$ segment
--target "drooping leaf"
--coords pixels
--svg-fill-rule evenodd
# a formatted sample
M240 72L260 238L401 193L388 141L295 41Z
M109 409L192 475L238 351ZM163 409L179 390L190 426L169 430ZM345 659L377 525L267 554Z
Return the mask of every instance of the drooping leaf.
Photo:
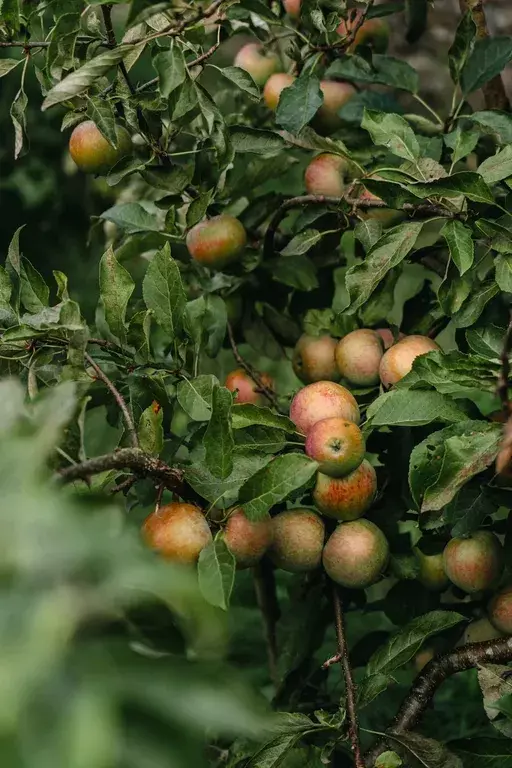
M212 408L211 417L204 436L205 459L206 465L213 475L225 480L231 473L233 469L233 458L234 442L231 425L231 411L233 399L232 393L224 387L215 386L212 395Z
M487 184L492 185L512 175L512 146L509 145L494 155L484 160L478 167L478 172L484 179Z
M175 40L171 37L171 45L167 50L161 51L153 58L153 65L158 75L159 90L163 98L167 99L173 91L177 88L184 82L186 75L186 68L185 61L182 50Z
M304 486L312 477L318 468L318 464L302 454L296 453L289 453L275 458L264 468L258 472L244 484L240 492L240 502L248 519L253 520L263 519L266 514L273 506Z
M448 743L449 748L462 759L464 768L512 768L512 740L503 738L475 737L475 738L455 740Z
M244 429L255 425L280 429L286 432L292 433L296 431L294 423L287 417L283 415L274 413L269 409L250 404L234 404L232 411L232 421L233 429Z
M456 220L451 220L446 223L441 231L448 245L451 257L461 275L465 274L472 266L474 259L474 243L471 230L461 222Z
M152 455L158 456L162 452L164 439L163 430L163 411L156 401L144 410L140 417L137 432L141 449Z
M198 563L198 579L201 592L208 603L224 610L228 609L235 576L235 559L221 536L216 538L201 551Z
M478 132L462 130L458 127L450 133L444 135L443 139L445 143L452 151L452 163L456 164L474 150L478 142L479 138Z
M420 156L420 147L417 139L413 131L405 119L399 115L383 113L365 109L361 127L368 131L374 143L388 148L394 154L411 162L417 161Z
M476 41L472 51L460 72L460 82L463 94L467 95L479 89L495 76L499 74L512 58L512 37L489 37Z
M476 25L473 19L472 13L468 10L462 17L458 25L453 43L449 51L449 66L452 79L455 84L459 82L461 72L463 69L473 48L476 32Z
M421 512L440 510L451 501L460 488L472 477L483 471L494 461L501 443L502 433L500 425L481 421L468 420L445 428L431 435L414 448L411 454L409 470L409 484L414 501Z
M323 103L323 97L320 87L320 82L317 77L309 73L305 73L282 91L276 113L276 122L279 126L293 134L298 134L310 121Z
M176 338L181 331L186 301L186 294L182 283L180 271L176 263L172 258L169 244L166 244L163 249L156 253L149 265L142 285L144 300L148 309L152 311L157 321L170 337L169 341Z
M201 375L192 379L185 379L178 384L177 393L177 398L180 405L191 418L196 421L208 421L211 415L213 392L214 388L220 384L214 375Z
M398 389L383 394L372 403L367 411L367 419L371 421L372 426L407 426L411 427L424 425L436 421L442 421L450 423L457 422L465 418L465 414L455 403L451 398L436 391Z
M116 259L112 248L110 247L101 258L99 271L100 295L104 305L105 319L111 332L122 344L126 344L126 327L125 323L127 306L135 286L134 282L130 274Z
M326 73L327 77L339 78L344 80L372 84L381 84L415 93L417 92L419 84L418 74L407 62L390 56L379 54L373 54L371 65L364 57L357 55L349 55L338 58L331 64Z
M214 68L219 72L229 81L233 83L250 97L252 101L258 102L260 99L260 90L249 73L239 67L234 66L222 67L224 68L216 67Z
M260 154L275 153L282 150L285 145L284 139L278 134L268 130L259 129L248 126L239 126L235 125L230 127L230 138L235 152Z
M466 768L459 756L453 753L443 744L433 739L412 732L408 732L404 734L399 734L391 732L390 735L392 741L400 753L404 754L405 759L411 760L412 759L423 768Z

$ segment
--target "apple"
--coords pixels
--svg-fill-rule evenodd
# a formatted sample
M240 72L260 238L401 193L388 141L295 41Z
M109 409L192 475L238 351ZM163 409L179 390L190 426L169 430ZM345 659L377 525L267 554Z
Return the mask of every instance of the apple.
M287 73L275 73L269 77L264 87L263 96L265 103L270 110L274 111L277 109L282 91L292 85L296 77Z
M282 69L279 56L275 53L270 51L266 52L262 44L254 42L244 45L238 52L234 61L234 65L246 71L252 78L257 85L264 86L270 76L278 72Z
M499 579L502 573L504 565L504 555L502 546L496 536L491 531L481 530L466 538L454 538L449 541L444 550L444 565L445 571L450 581L465 592L474 593L491 588Z
M358 520L339 524L326 543L322 557L324 569L332 580L344 587L354 589L363 589L375 583L381 576L387 565L389 558L389 544L382 531L373 523L367 520Z
M340 340L336 349L336 360L339 372L348 383L360 387L370 387L375 386L380 382L379 367L384 352L384 348L382 340L378 333L370 329L360 329L351 332Z
M232 392L236 392L235 398L235 402L240 404L249 403L260 406L268 405L268 401L263 392L258 391L258 385L243 369L239 368L228 374L225 381L225 387ZM268 375L263 372L260 376L261 382L270 389L273 389L274 384L273 379Z
M328 153L323 153L316 156L308 165L305 172L305 183L306 189L309 194L320 196L323 195L337 197L341 197L345 190L345 180L352 175L353 170L349 161L339 155Z
M369 508L374 500L377 489L377 480L375 470L367 460L363 460L361 464L349 474L343 477L331 477L321 472L317 474L316 484L313 493L313 497L316 506L322 514L337 520L350 521L362 517Z
M381 381L386 388L398 382L411 371L414 360L419 356L440 349L437 343L428 337L419 335L411 335L404 338L389 348L384 354L381 360L379 370Z
M305 451L308 456L320 464L319 471L330 477L344 477L359 467L365 457L365 441L362 433L358 426L353 422L338 418L329 418L316 422L308 433L305 446Z
M337 417L358 423L360 418L359 408L353 395L344 387L334 382L326 381L319 381L306 386L295 395L290 406L290 417L300 432L306 435L316 422L326 418Z
M282 511L272 519L272 544L270 550L270 556L276 566L284 570L292 572L304 572L314 570L320 566L325 534L324 523L316 513L309 509L299 508Z
M237 507L230 510L228 519L224 527L224 541L234 556L238 568L243 569L253 566L259 562L271 544L272 538L272 526L270 518L256 521L252 521L247 518L242 508Z
M157 551L166 559L181 563L192 563L196 562L201 552L212 540L210 529L202 511L194 505L180 502L172 502L151 513L144 522L142 528L142 535L149 546Z
M190 229L187 235L186 244L191 257L197 262L214 270L221 270L238 260L245 248L247 241L245 229L239 220L227 214L223 214L200 222Z
M292 366L295 373L302 382L308 384L323 380L336 381L340 378L338 369L336 364L335 353L337 341L327 334L320 336L314 336L304 333L299 339L295 347L292 360Z
M98 174L105 174L118 162L132 151L132 141L126 129L120 126L116 126L117 148L113 147L102 134L93 121L87 120L76 126L71 134L69 142L69 151L72 158L79 169L87 173Z

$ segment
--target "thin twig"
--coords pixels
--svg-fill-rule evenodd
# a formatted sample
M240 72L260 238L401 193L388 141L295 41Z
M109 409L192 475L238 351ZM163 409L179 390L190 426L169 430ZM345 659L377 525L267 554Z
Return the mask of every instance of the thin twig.
M279 607L277 602L275 578L272 564L264 558L261 562L254 567L254 583L257 603L261 613L264 626L270 677L276 688L279 682L278 665L278 654L276 628L279 615Z
M51 43L48 41L0 41L0 48L7 48L20 47L26 49L40 48L44 48L49 47Z
M509 398L510 376L510 356L512 349L512 309L509 315L509 324L505 336L502 350L500 358L501 364L500 374L498 380L497 393L501 401L502 407L505 414L510 415L512 410Z
M431 701L437 690L446 679L454 674L485 664L505 663L512 660L512 636L502 639L466 645L454 651L434 659L430 661L416 679L400 708L388 731L392 734L402 734L408 732L417 725ZM374 766L375 760L386 748L386 740L382 739L364 756L366 766Z
M110 379L102 370L89 354L85 352L84 357L89 364L94 370L97 376L108 388L114 397L123 415L126 427L131 443L134 448L139 448L139 443L137 433L133 419L129 409L123 397Z
M201 499L186 482L182 470L172 468L159 459L136 448L123 448L112 453L100 456L59 470L58 475L59 479L65 483L69 483L78 480L85 480L94 475L110 470L130 470L137 475L143 477L148 476L160 483L166 488L181 498L194 503L203 503Z
M109 44L113 47L117 47L117 42L114 29L112 23L111 15L112 11L112 4L101 5L102 14L106 33ZM125 64L123 60L121 60L118 65L130 92L133 96L135 89L131 81Z
M501 74L498 74L484 85L482 89L484 94L486 107L489 110L495 109L502 110L506 110L510 109L510 104L505 89ZM490 37L482 0L460 0L460 7L462 13L470 12L476 27L476 35L477 39L484 39Z
M313 51L325 51L340 50L344 51L348 50L354 41L359 30L364 23L369 12L374 4L374 0L368 0L366 7L363 9L352 9L351 16L348 21L353 22L347 35L340 41L330 45L315 46L310 49Z
M155 503L155 513L159 514L158 513L160 509L163 494L165 487L165 485L162 481L159 485L157 492L157 495Z
M242 356L239 351L235 340L232 325L228 320L227 327L228 335L233 354L237 362L255 382L259 391L269 400L273 407L277 409L279 406L277 398L273 390L264 383L259 374Z
M364 768L364 761L362 757L359 739L359 729L356 708L356 698L355 685L353 680L345 634L343 614L343 607L339 591L336 585L333 582L333 601L335 617L335 624L338 647L338 659L342 667L345 684L345 689L346 705L349 728L349 736L354 757L354 761L356 768Z
M110 490L111 495L115 495L116 493L123 492L128 492L138 479L136 476L132 475L127 478L116 485Z
M355 198L344 196L337 197L321 195L301 195L284 201L276 211L267 228L264 241L264 258L268 259L274 256L274 239L279 225L289 211L294 208L310 205L328 205L339 206L344 203L350 205L354 209L364 209L389 208L388 204L381 200ZM422 203L418 204L406 203L396 210L428 216L441 216L446 218L455 219L461 218L462 214L450 211L442 206Z

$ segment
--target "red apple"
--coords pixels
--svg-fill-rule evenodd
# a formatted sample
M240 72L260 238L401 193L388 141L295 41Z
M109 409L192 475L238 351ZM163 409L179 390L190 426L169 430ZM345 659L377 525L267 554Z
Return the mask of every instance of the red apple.
M287 73L277 73L270 76L267 81L264 88L263 95L264 100L268 108L274 111L277 109L282 91L290 86L296 78L292 75Z
M327 153L322 153L314 158L309 164L305 173L305 185L308 193L314 195L322 195L339 197L342 196L345 190L345 181L351 174L351 166L348 160L338 155Z
M202 549L208 545L212 539L209 526L201 510L194 505L178 502L173 502L160 508L149 515L144 522L142 529L143 536L150 547L156 550L167 559L182 563L193 563L197 560Z
M271 544L272 538L272 526L270 517L263 520L252 521L247 518L242 508L238 507L231 510L224 528L224 540L230 550L235 557L237 567L241 569L253 566L259 562Z
M377 332L370 329L360 329L351 332L341 339L336 350L336 359L340 375L354 386L363 387L369 387L376 386L379 382L379 367L384 351L382 340Z
M365 455L365 441L362 433L358 426L353 422L338 418L329 418L316 422L308 433L305 446L306 454L320 464L319 471L327 476L339 478L349 474L361 464Z
M261 406L268 405L268 401L264 394L258 390L258 385L242 368L233 370L226 378L224 386L232 392L236 392L235 403L249 403ZM264 373L260 374L261 382L268 388L273 389L274 383L271 377Z
M322 514L340 521L350 521L362 517L371 505L375 497L377 489L377 480L375 470L368 461L364 460L358 467L349 474L343 477L330 477L322 472L318 473L315 487L313 493L315 504Z
M278 72L282 69L281 63L278 55L272 51L266 52L262 44L257 42L244 45L238 52L234 61L234 65L246 71L252 78L257 85L264 86L271 75Z
M187 235L186 242L189 253L194 260L214 270L221 270L239 259L246 245L247 239L245 229L239 220L227 214L223 214L201 222L191 228Z
M358 423L360 418L359 408L353 395L344 387L334 382L326 381L319 381L305 387L298 392L293 399L290 408L290 417L299 431L306 435L316 422L326 418L337 417Z
M419 356L435 350L439 350L437 343L428 337L419 335L411 335L404 338L395 344L385 352L380 363L379 372L382 384L387 388L399 381L411 371L414 360Z
M314 336L304 333L299 339L295 347L292 360L293 369L298 378L304 383L308 384L324 380L336 381L340 378L335 358L335 353L337 341L328 335Z

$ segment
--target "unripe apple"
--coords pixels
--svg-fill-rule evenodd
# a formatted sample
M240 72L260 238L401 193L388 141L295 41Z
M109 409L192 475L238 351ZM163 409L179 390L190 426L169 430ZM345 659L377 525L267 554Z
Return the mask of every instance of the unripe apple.
M234 65L246 71L252 78L257 85L264 86L271 75L281 71L282 66L278 55L271 51L266 51L261 43L254 42L244 45L237 53L234 61Z
M500 632L507 635L512 634L512 586L507 586L498 592L492 599L489 605L488 610L489 619L494 627Z
M120 126L116 126L117 148L113 147L102 134L93 121L88 120L81 123L74 128L69 141L69 151L72 158L79 169L87 173L100 174L106 174L114 165L131 152L132 148L131 138L126 129Z
M430 591L444 591L449 585L449 581L444 568L444 562L443 551L435 552L423 551L420 540L420 546L415 546L414 551L418 565L418 581Z
M343 477L330 477L320 471L317 475L316 483L313 493L315 504L321 513L336 520L345 521L351 521L362 517L369 508L374 500L377 489L377 480L375 470L367 460L363 460L361 464L349 474Z
M382 531L373 523L366 519L339 524L328 540L323 552L323 565L329 577L334 581L344 587L355 589L364 589L377 581L386 567L389 559L389 544Z
M258 384L241 368L235 370L228 374L225 381L225 387L232 392L236 391L235 402L241 404L248 403L260 406L268 405L268 401L264 394L258 390ZM264 373L260 374L261 382L268 388L273 389L274 383L271 377Z
M283 0L283 5L286 12L290 17L294 18L298 18L300 15L301 4L301 0Z
M237 507L231 510L226 524L224 528L224 540L235 558L237 567L241 569L251 567L259 562L271 544L272 538L272 526L270 517L263 520L252 521L247 518L242 508Z
M365 387L376 386L379 382L379 367L384 351L384 346L381 338L378 333L370 329L360 329L351 332L341 339L336 348L336 362L341 376L354 386Z
M270 550L270 556L276 566L290 572L304 572L314 570L320 565L325 535L324 523L318 515L311 510L298 508L284 511L275 516L272 520L272 544Z
M338 197L342 196L345 190L345 180L351 176L352 169L349 161L339 155L327 153L323 153L316 156L308 165L305 172L305 185L308 193L314 195L322 195Z
M488 641L498 639L502 637L502 633L492 625L488 618L480 618L480 619L472 621L466 628L461 639L457 644L457 646Z
M381 359L379 371L382 384L387 388L399 381L411 371L414 360L419 356L435 350L439 350L439 346L431 339L425 336L415 335L411 335L404 338L387 350Z
M311 428L316 422L326 418L337 417L358 423L360 418L359 408L353 395L344 387L334 382L326 381L319 381L305 387L298 392L293 399L290 408L290 417L299 431L306 435Z
M273 111L277 109L282 91L292 85L296 77L287 73L277 73L270 76L265 85L263 93L264 100L267 107Z
M470 593L477 592L491 588L498 580L503 570L504 562L503 548L495 535L489 531L482 530L474 533L467 538L452 538L444 550L444 565L446 573L451 582L464 591Z
M323 103L316 114L313 121L313 125L320 134L329 134L335 131L343 125L343 121L338 115L339 110L349 101L356 92L355 88L350 83L344 82L324 80L320 82L320 88L323 94L324 99Z
M340 378L335 358L335 353L337 341L328 335L314 336L304 333L299 339L295 347L292 360L293 369L298 378L304 383L308 384L325 380L336 381Z
M379 329L376 329L376 333L380 336L383 342L385 350L389 349L392 345L396 343L394 335L392 331L388 328L383 328ZM396 341L403 339L406 336L400 332Z
M365 456L365 441L362 433L358 426L353 422L338 418L329 418L317 422L308 432L305 447L305 451L308 456L320 464L319 471L330 477L343 477L349 474L359 467Z
M358 47L363 45L371 47L377 53L385 53L388 47L390 30L388 24L379 18L365 20L357 31L353 41L348 49L351 52L355 51ZM352 21L348 23L343 19L337 29L337 33L343 37L348 36L358 20L359 11L354 17Z
M212 538L209 526L201 510L192 504L173 502L160 508L149 515L143 523L142 532L144 538L150 547L158 551L164 558L181 563L192 563L197 561L200 553L210 542Z
M187 234L186 242L189 253L194 260L214 270L220 270L238 260L246 245L247 239L245 229L239 220L227 214L223 214L198 223Z

